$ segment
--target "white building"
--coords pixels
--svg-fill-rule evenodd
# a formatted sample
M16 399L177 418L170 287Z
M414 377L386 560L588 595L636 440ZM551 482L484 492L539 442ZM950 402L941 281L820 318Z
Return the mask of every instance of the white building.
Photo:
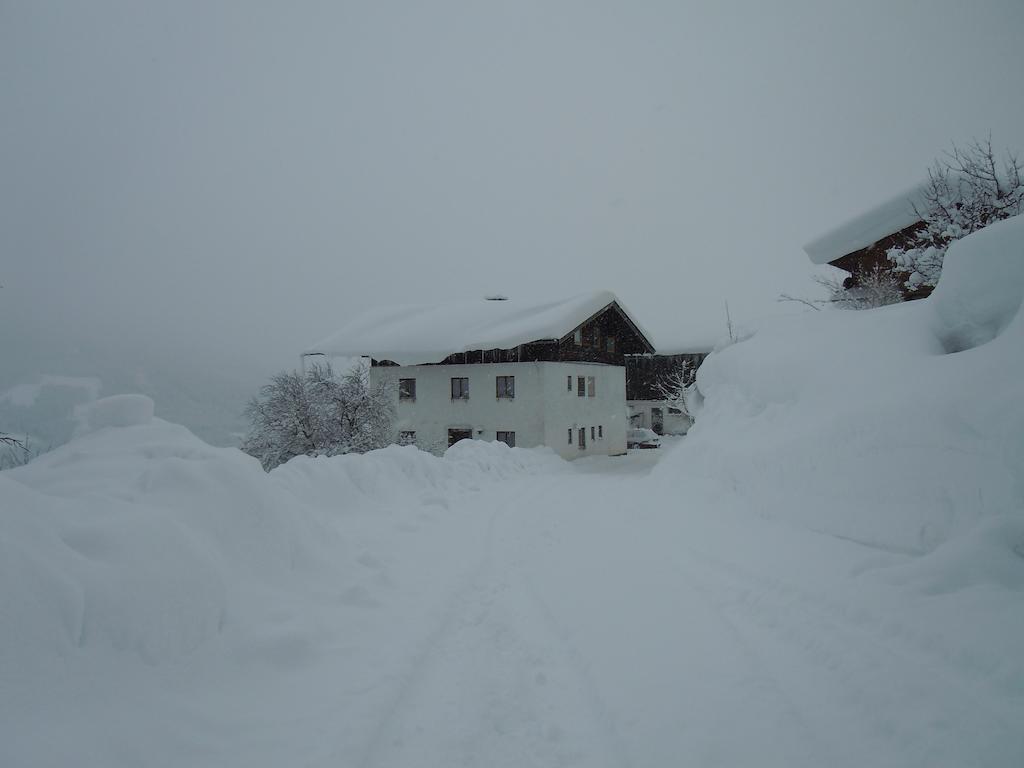
M385 381L395 400L395 441L411 443L437 453L462 438L500 440L519 447L549 446L565 458L625 454L627 425L625 355L654 353L647 336L610 292L596 292L553 303L527 304L499 297L438 305L376 309L310 349L303 356L371 357L371 382Z

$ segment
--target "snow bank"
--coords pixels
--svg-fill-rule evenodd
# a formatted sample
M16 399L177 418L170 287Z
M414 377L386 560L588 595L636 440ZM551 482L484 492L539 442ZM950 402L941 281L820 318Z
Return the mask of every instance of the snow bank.
M943 276L931 300L934 315L933 328L947 352L957 352L984 344L1001 334L1018 315L1024 293L1024 217L1018 216L995 224L950 246L943 263Z
M107 397L76 407L74 413L79 426L76 434L83 434L106 427L124 427L148 423L154 416L154 403L151 398L140 394L125 394Z
M1024 404L1019 383L1024 379L1024 319L1019 311L1024 285L1024 218L1005 221L962 240L949 250L947 268L935 293L927 300L862 312L834 310L781 319L762 328L754 337L711 355L697 376L706 401L685 443L654 471L663 483L709 483L737 494L746 510L891 552L950 554L949 544L996 519L1020 519L1024 512ZM1013 541L1005 541L991 556L1018 568ZM997 528L1007 535L1014 526Z
M339 582L353 565L346 557L345 518L355 514L381 513L393 508L443 508L447 501L503 476L530 471L558 471L565 465L557 456L473 441L458 445L442 459L410 447L392 447L366 455L294 460L267 475L256 460L235 449L209 447L184 428L152 417L152 400L139 396L121 396L97 402L84 417L91 428L129 425L90 432L20 468L0 473L0 667L29 669L68 655L97 652L128 653L151 666L171 662L229 634L237 638L259 634L252 626L268 594Z

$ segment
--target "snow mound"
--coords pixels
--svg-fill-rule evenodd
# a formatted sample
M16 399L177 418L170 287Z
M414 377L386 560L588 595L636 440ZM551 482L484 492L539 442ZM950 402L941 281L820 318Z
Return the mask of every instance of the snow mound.
M991 519L1024 516L1024 404L1019 391L1024 375L1024 319L1018 311L1024 291L1024 218L1006 221L963 239L951 250L939 288L926 300L861 312L838 310L808 313L767 324L753 337L712 354L697 374L705 401L687 440L653 471L662 484L711 483L750 514L780 520L886 552L921 555L936 551ZM1005 547L999 557L1010 568L1024 566L1024 560L1005 559ZM982 558L981 544L972 551Z
M267 474L257 460L235 449L209 446L184 428L152 417L152 401L145 397L121 396L99 401L87 415L92 431L22 467L0 474L0 669L45 668L58 658L79 654L126 654L146 665L160 666L221 642L251 643L266 630L259 618L270 594L309 594L346 581L351 571L362 568L349 553L345 523L352 515L446 509L453 498L476 492L496 479L523 473L559 471L566 463L550 452L510 449L503 444L467 441L440 458L412 447L393 446L367 454L320 458L299 457ZM117 425L132 429L99 429Z
M995 338L1006 329L1017 315L1024 297L1024 215L994 224L951 246L944 259L942 277L931 298L935 332L946 351L957 352L979 346Z
M107 397L76 407L74 415L80 426L77 431L79 435L107 427L126 427L147 424L153 419L155 406L153 400L147 396L139 394L126 394Z

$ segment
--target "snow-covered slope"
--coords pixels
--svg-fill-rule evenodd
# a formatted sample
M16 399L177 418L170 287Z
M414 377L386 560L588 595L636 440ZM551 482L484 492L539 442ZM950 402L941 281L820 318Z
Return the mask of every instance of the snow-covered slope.
M863 312L824 311L765 324L755 336L711 356L698 374L705 405L684 448L659 470L673 476L680 467L731 484L758 513L896 550L923 554L974 529L979 522L1000 518L1015 526L1024 517L1024 404L1020 382L1024 379L1024 318L1019 311L1024 283L1024 217L999 223L952 246L941 282L930 299Z

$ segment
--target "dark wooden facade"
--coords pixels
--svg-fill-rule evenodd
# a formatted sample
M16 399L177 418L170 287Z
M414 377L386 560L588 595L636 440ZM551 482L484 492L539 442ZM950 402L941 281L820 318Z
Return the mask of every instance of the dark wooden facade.
M686 363L690 363L689 378L691 384L696 371L707 356L707 353L689 353L687 354L659 355L655 354L633 355L626 357L626 400L655 401L665 399L659 390L659 384Z
M643 334L629 318L615 301L603 308L559 339L545 339L537 340L508 349L474 350L450 355L436 364L470 364L544 361L548 362L569 361L582 361L624 366L628 356L635 355L653 354L653 347ZM389 360L372 360L371 365L395 365Z
M843 256L828 263L851 274L844 282L844 287L851 288L857 286L859 275L873 271L876 267L886 271L893 270L893 265L887 256L887 251L894 247L908 247L914 235L924 226L922 222L917 222L866 247ZM922 286L911 291L903 284L910 274L904 272L897 272L905 300L919 299L928 296L934 289L930 286Z

